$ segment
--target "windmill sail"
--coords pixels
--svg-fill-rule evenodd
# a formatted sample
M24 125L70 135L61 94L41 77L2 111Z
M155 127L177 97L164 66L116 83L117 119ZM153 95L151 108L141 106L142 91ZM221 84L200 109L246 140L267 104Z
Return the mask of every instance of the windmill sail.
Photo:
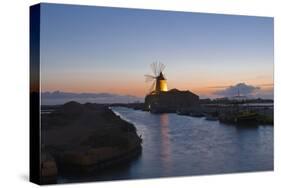
M145 75L145 80L146 82L150 82L153 81L153 82L150 88L149 92L151 93L155 93L164 92L168 90L167 87L167 81L163 73L164 69L165 69L165 65L160 62L154 62L150 65L153 73L153 75L148 75L150 74Z

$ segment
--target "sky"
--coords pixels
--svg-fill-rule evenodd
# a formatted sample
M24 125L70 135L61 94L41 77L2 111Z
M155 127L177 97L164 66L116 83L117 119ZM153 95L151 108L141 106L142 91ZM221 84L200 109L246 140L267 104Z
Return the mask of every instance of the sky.
M111 93L121 95L130 95L141 97L148 93L151 83L145 83L144 74L153 74L149 64L155 61L160 61L167 66L164 71L169 89L176 88L182 90L190 90L203 98L210 97L218 97L228 92L223 91L241 84L256 88L255 95L268 98L273 98L274 39L273 32L273 18L265 17L239 16L150 10L112 8L86 6L43 4L41 11L41 39L40 48L41 70L41 88L43 92L60 90L64 92Z

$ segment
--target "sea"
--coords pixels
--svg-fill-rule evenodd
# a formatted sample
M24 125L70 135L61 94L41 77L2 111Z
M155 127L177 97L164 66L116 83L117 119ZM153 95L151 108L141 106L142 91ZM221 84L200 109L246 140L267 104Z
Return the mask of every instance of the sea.
M119 116L123 119L134 124L138 133L143 139L141 155L129 163L110 169L99 172L86 177L60 177L58 181L63 182L96 181L133 179L137 179L183 176L188 176L218 174L265 171L270 171L274 169L274 164L273 155L274 151L273 142L273 125L241 126L225 124L218 121L210 121L205 119L205 117L197 117L183 116L173 113L157 114L153 114L149 112L122 107L111 107L115 114Z

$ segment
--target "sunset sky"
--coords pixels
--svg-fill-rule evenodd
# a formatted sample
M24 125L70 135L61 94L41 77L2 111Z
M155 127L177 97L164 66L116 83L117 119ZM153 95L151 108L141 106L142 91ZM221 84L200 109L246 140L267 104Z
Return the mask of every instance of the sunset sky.
M219 90L223 90L230 86L234 86L240 82L256 88L259 96L272 96L273 90L273 68L274 62L273 45L273 18L264 17L236 16L179 12L174 12L147 10L107 8L86 6L56 5L43 4L41 11L41 46L40 50L41 60L41 87L43 91L88 92L98 93L102 92L143 97L148 91L150 84L145 82L144 75L151 74L150 64L154 61L160 61L166 65L164 72L167 78L169 89L176 88L183 90L190 90L202 97L213 97L217 95Z

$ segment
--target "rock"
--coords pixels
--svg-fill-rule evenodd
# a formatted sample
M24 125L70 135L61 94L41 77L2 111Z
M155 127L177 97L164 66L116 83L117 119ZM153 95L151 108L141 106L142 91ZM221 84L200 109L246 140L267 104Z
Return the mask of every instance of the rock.
M41 159L41 177L42 181L44 184L55 183L57 179L58 171L56 163L54 159L50 154L42 152Z
M123 120L110 110L107 105L97 104L80 104L75 102L71 102L57 108L51 113L44 116L44 129L42 129L42 143L46 152L51 154L56 158L51 162L45 159L42 165L42 174L44 172L44 176L53 175L58 172L54 167L58 164L59 173L64 173L79 174L85 172L92 172L91 169L102 169L127 160L136 153L141 153L136 151L141 150L141 139L137 134L136 129L134 125Z

